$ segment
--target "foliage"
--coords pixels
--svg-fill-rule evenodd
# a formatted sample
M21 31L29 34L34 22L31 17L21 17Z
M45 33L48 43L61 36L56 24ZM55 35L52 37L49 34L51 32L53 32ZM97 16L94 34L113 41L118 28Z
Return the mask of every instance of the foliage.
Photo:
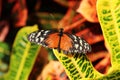
M82 54L66 55L62 52L60 53L59 54L57 50L53 50L53 51L55 55L64 67L67 74L71 80L81 80L79 79L86 80L94 80L92 79L100 80L104 80L115 79L119 80L120 78L120 68L119 70L120 64L120 36L119 38L120 32L120 23L119 25L120 20L119 15L120 17L120 9L119 11L120 5L120 1L118 0L97 0L97 11L99 20L101 25L101 29L102 29L106 45L107 46L109 51L111 54L111 67L106 75L101 74L96 70L94 68L92 64L89 60L86 55L81 53ZM29 42L27 39L27 35L33 31L37 30L37 26L33 26L35 27L26 27L20 30L14 42L14 43L11 54L12 54L10 62L10 67L8 73L1 77L0 80L27 80L34 63L35 60L40 46L34 44ZM75 57L77 56L78 58Z
M4 75L7 71L8 69L9 62L10 52L10 47L8 46L9 45L3 42L0 42L0 76Z
M101 26L105 40L106 44L107 45L109 50L111 54L111 65L112 63L111 69L108 74L109 75L107 75L103 78L108 79L118 79L116 80L120 79L119 77L120 75L119 70L120 72L119 66L120 68L120 63L119 65L120 59L120 36L119 38L120 32L120 26L119 28L120 24L119 25L120 17L120 9L119 11L120 5L120 1L118 0L98 0L97 5L97 7L98 15Z
M0 78L0 80L9 80L7 79L12 80L27 80L32 68L37 55L38 51L40 47L40 46L30 43L27 39L28 34L36 30L37 30L37 26L36 25L32 27L26 27L20 30L18 33L14 42L11 54L12 54L11 57L10 63L10 67L8 73L4 75L4 76Z
M108 79L106 80L113 79L111 80L115 79L118 80L120 79L119 75L120 77L120 68L119 70L120 64L119 65L120 59L120 36L119 38L120 32L120 23L119 25L120 20L119 15L120 17L120 9L119 11L120 5L120 1L118 0L110 0L112 1L106 0L98 0L97 3L97 7L98 15L101 26L105 40L106 44L108 47L110 51L111 55L111 61L112 65L110 70L109 70L108 74L104 75L103 75L99 73L95 70L90 62L87 58L86 55L82 54L76 55L78 54L74 54L74 57L69 57L65 55L63 54L65 53L58 53L57 50L53 50L55 54L59 60L63 65L64 66L66 71L68 75L71 80L88 79L86 80L91 79L105 80ZM78 56L78 58L75 58L75 56Z
M71 80L78 80L84 78L95 78L101 76L101 74L96 71L93 67L91 63L88 59L85 54L74 54L73 56L69 55L71 56L67 56L62 52L63 53L58 53L58 51L57 50L53 50L56 56L63 65L66 71L66 72Z

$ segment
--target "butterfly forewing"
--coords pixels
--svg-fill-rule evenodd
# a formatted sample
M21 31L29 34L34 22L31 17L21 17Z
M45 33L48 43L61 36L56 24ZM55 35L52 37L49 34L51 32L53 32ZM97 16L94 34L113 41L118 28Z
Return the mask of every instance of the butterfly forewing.
M53 34L53 32L47 36L44 42L49 48L53 48L57 49L58 45L59 41L58 43L59 39L58 33L54 32Z
M91 46L83 39L79 37L72 34L67 34L72 40L72 48L69 48L71 49L67 52L72 53L86 53L91 51Z
M72 40L69 36L64 33L62 37L61 38L60 46L61 50L68 52L69 52L69 50L73 47L72 44L73 46Z
M28 39L29 41L34 43L44 45L42 46L47 46L45 43L45 39L49 36L47 35L51 33L51 30L39 30L41 31L36 31L31 33L30 35L29 33Z

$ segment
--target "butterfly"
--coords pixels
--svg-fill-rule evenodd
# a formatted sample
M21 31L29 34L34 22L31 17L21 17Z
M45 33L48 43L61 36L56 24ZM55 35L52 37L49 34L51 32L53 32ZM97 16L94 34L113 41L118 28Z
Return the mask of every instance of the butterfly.
M91 46L83 39L82 38L75 35L63 32L63 29L58 30L60 31L52 30L40 30L33 32L28 35L28 40L31 42L35 43L39 45L41 45L45 47L47 47L53 49L53 48L58 50L59 54L61 51L62 50L65 54L70 53L86 53L91 51Z

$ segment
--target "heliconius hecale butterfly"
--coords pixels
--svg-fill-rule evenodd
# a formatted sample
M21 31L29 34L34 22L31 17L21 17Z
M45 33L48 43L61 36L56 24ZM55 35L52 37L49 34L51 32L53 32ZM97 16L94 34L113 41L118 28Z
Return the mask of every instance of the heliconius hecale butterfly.
M72 34L66 33L63 32L63 29L60 29L60 31L50 30L41 30L33 32L29 34L28 39L30 42L35 42L33 43L39 44L45 47L57 49L59 53L61 50L66 54L69 53L86 53L91 51L91 47L85 40L80 37L76 36Z

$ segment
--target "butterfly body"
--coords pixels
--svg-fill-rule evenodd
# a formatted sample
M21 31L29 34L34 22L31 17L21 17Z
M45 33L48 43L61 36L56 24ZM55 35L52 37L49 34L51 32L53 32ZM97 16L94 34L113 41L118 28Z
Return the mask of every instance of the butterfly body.
M58 31L46 30L42 30L33 32L28 36L28 40L31 42L33 42L37 44L39 44L46 47L51 48L57 49L59 53L62 49L63 52L67 54L68 53L86 53L91 51L91 47L86 41L79 37L72 34L66 33L63 32L63 29L60 29L59 33Z

